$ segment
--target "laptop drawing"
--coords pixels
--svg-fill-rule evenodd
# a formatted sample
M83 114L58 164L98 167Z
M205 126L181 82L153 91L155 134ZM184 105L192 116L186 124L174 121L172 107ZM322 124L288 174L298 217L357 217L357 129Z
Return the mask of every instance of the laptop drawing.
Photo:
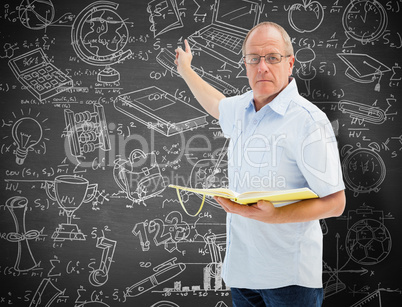
M261 0L244 0L240 1L220 0L215 0L213 16L211 24L197 31L188 37L189 41L194 43L200 47L205 52L216 58L225 62L235 67L239 67L242 62L242 55L241 50L243 41L246 35L251 28L258 24L262 8Z

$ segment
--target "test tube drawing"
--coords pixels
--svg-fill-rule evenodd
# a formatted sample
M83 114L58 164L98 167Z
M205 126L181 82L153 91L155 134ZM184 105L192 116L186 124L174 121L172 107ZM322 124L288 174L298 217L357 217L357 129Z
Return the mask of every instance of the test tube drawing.
M27 198L20 196L15 196L10 198L6 202L6 206L10 212L14 220L16 231L8 233L6 239L11 242L17 242L18 246L17 258L14 267L15 271L23 272L31 270L40 265L36 262L31 250L28 240L35 239L39 236L39 231L35 230L26 231L25 220L28 202Z

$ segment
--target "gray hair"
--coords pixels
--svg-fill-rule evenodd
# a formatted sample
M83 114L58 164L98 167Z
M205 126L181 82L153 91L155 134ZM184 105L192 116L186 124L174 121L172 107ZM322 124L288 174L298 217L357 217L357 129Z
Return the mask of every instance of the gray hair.
M290 36L288 34L284 28L278 24L277 23L265 21L258 24L251 29L246 36L243 42L242 49L243 57L245 54L245 49L246 43L250 35L255 29L260 27L263 26L267 26L276 28L280 33L283 39L285 45L285 49L286 55L294 55L294 52Z

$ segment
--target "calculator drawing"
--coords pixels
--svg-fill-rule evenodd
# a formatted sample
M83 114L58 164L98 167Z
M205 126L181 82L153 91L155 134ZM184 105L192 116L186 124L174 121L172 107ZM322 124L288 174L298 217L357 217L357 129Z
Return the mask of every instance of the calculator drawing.
M8 62L9 66L20 83L26 87L38 100L42 101L70 88L74 85L72 79L51 63L41 48L38 48L13 58Z

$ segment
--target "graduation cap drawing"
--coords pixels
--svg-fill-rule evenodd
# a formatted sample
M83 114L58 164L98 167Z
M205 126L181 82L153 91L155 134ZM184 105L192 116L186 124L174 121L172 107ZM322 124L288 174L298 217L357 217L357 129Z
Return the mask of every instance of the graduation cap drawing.
M384 73L392 70L384 64L380 62L372 57L366 54L350 53L340 53L336 55L348 66L345 71L345 75L352 80L359 83L370 83L378 80L375 86L375 91L380 91L380 81Z

